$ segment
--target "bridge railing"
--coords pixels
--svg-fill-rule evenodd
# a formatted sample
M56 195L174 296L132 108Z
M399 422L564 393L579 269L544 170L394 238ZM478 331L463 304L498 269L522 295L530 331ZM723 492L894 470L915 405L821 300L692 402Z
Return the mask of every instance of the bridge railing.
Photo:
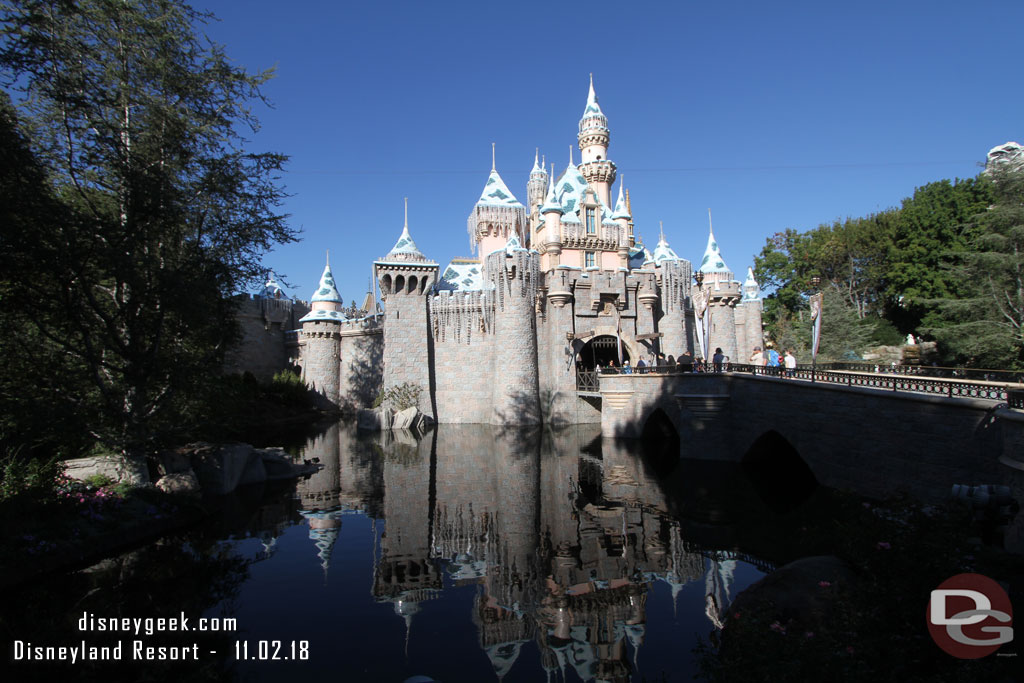
M849 371L863 373L883 373L941 378L988 381L995 382L1020 383L1024 381L1024 373L1017 371L920 365L902 365L879 363L833 362L817 363L818 370L832 370Z
M878 389L896 392L915 393L949 397L1004 401L1012 408L1024 409L1024 385L1015 387L1004 382L978 381L955 378L947 379L888 372L855 372L844 369L833 369L828 365L814 369L810 366L802 365L794 369L724 362L719 370L713 364L700 361L685 365L664 365L630 369L614 368L605 368L587 373L577 373L577 386L580 391L599 391L599 375L620 374L681 374L723 372L749 374L779 379L783 381L792 379L831 384Z

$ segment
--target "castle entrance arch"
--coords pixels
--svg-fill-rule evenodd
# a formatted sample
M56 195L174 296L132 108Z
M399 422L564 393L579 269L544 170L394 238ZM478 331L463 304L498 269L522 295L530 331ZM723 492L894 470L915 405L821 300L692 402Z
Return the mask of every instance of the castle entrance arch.
M612 335L599 335L587 342L580 351L578 355L578 368L583 371L593 371L597 366L608 367L613 360L616 366L620 366L618 349L619 343L616 337ZM627 346L623 342L622 347L622 361L624 362L628 359L632 363Z

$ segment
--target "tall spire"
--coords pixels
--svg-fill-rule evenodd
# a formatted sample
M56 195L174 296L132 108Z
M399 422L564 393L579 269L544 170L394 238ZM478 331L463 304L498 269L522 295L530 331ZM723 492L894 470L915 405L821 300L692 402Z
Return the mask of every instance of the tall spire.
M496 153L495 149L496 147L496 143L492 142L492 172L496 172Z
M709 236L707 246L699 268L700 272L717 272L726 273L730 272L724 261L720 252L719 247L713 233L713 229L711 221L711 210L708 208L709 222Z
M406 261L418 261L425 262L428 260L419 249L411 237L408 226L408 199L406 196L405 201L404 221L402 233L395 245L385 258L391 261L397 260Z
M533 167L530 172L543 172L543 168L539 164L539 147L535 149L535 159Z
M573 147L571 144L569 147L569 165L570 167L574 166L573 153Z

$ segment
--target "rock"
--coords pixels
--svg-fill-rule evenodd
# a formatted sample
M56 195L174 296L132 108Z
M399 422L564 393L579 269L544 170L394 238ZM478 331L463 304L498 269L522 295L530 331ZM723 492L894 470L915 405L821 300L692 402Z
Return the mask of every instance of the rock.
M363 409L359 411L357 426L359 430L374 431L386 431L392 429L393 413L389 408L383 407L379 407L374 409Z
M318 466L296 465L282 448L269 448L267 449L258 449L254 452L261 458L265 473L265 479L269 481L295 478L309 472L318 471Z
M118 456L99 456L73 459L64 461L66 476L81 481L97 475L105 476L117 482L119 475Z
M218 448L205 447L193 454L192 461L193 467L204 491L216 495L228 494L240 485L266 480L266 472L261 457L257 455L251 445L239 443L224 445Z
M392 425L392 429L396 430L401 429L405 429L412 430L416 429L420 420L422 415L417 407L411 407L395 413Z
M775 570L740 593L729 607L726 622L735 614L754 615L766 622L776 621L795 631L817 631L828 621L835 608L838 587L856 580L854 572L848 563L834 556L813 556L799 559Z
M200 486L198 480L193 472L189 471L184 473L180 472L167 474L162 477L156 482L155 486L163 492L171 494L196 495L200 493Z
M162 477L168 474L185 473L192 471L191 463L190 459L186 453L179 451L164 451L159 454L158 459L158 471Z

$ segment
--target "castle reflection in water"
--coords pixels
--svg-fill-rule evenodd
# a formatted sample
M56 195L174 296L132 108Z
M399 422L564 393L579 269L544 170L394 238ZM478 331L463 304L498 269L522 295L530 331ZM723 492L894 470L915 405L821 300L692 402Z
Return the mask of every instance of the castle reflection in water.
M408 630L424 603L441 597L447 573L449 586L478 585L471 616L481 646L499 679L512 668L525 644L534 641L541 654L541 664L548 673L573 669L582 680L627 681L645 637L647 597L656 581L669 585L673 600L687 583L703 581L708 629L716 628L729 601L736 559L730 553L696 548L686 543L657 477L637 454L636 443L601 439L597 430L583 425L556 432L509 430L485 425L438 429L419 440L406 432L360 435L347 425L337 423L309 441L301 457L319 462L323 469L298 484L299 505L326 577L343 516L357 511L387 528L375 538L373 578L369 588L377 602L390 602ZM268 538L267 551L273 554L273 540Z

